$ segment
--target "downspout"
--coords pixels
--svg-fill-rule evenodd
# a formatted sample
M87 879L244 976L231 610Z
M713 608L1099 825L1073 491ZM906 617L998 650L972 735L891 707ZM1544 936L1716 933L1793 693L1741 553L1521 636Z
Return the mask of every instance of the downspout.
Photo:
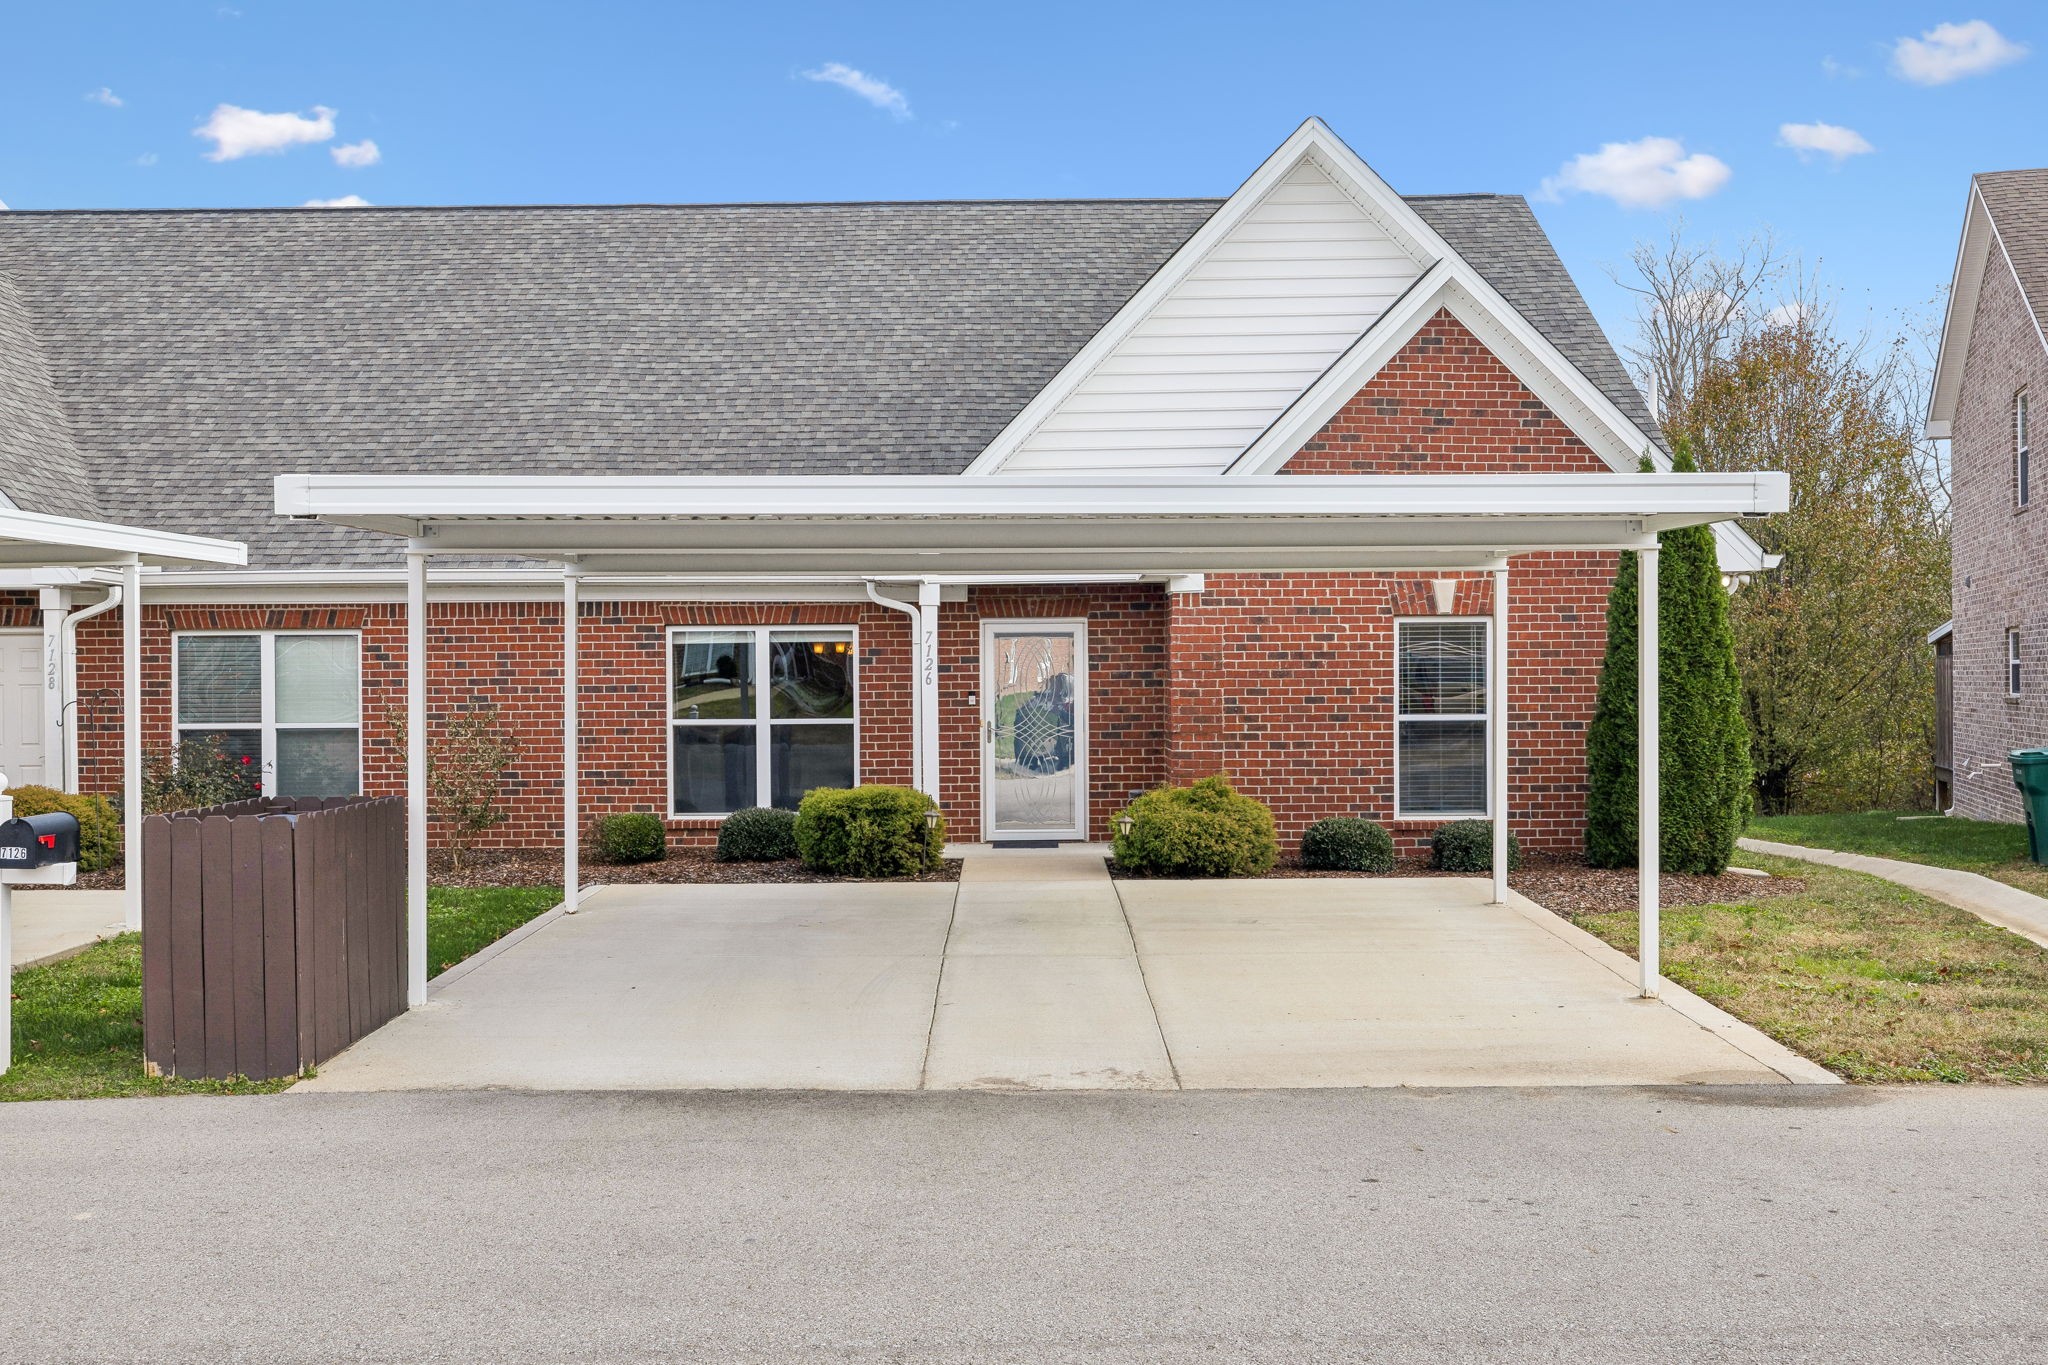
M76 630L79 624L119 606L123 599L123 589L116 585L108 587L106 597L98 603L67 614L60 624L61 680L59 726L64 739L63 768L58 785L62 791L77 791L79 776L78 735L76 712L78 700Z
M923 646L923 615L915 604L879 594L875 579L862 579L868 598L878 605L904 613L908 618L913 671L915 675L918 655ZM912 738L912 786L920 791L930 791L925 781L921 718L923 707L922 691L913 680L911 728Z

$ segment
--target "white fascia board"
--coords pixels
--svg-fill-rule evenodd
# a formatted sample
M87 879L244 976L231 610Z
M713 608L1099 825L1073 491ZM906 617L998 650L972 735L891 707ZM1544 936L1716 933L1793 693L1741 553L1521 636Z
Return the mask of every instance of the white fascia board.
M1991 239L1989 215L1973 180L1967 193L1964 220L1948 295L1932 384L1925 434L1929 439L1948 439L1958 396Z
M41 566L78 565L136 560L149 565L184 564L246 565L247 546L239 542L167 532L147 528L18 511L0 511L0 564Z
M930 522L1143 518L1501 517L1698 515L1707 519L1787 511L1788 476L1774 472L1600 475L1577 474L1246 476L1016 476L993 482L949 476L452 476L306 475L278 477L278 510L360 528L395 521L418 525L430 553L446 553L456 527L488 526L487 542L514 552L543 529L575 524L599 541L689 522L693 538L715 521L797 519L815 522Z
M1953 633L1954 621L1950 619L1928 633L1925 641L1930 645L1937 643L1941 639Z
M1061 369L961 472L966 476L995 474L1018 448L1138 326L1304 159L1314 159L1343 191L1422 269L1449 251L1439 236L1318 118L1311 117L1298 127Z

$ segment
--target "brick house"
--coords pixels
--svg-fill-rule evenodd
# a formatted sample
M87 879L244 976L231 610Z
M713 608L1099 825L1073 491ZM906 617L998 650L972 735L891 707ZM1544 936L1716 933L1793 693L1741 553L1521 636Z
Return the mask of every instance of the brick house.
M1953 619L1949 626L1951 713L1949 740L1952 807L1958 816L2016 822L2025 818L2005 758L2014 749L2048 745L2048 521L2040 506L2048 496L2033 452L2048 386L2048 168L1980 174L1973 177L1936 372L1926 434L1950 442Z
M1523 200L1503 195L1398 196L1313 119L1228 199L0 214L0 485L20 508L228 536L250 545L248 570L152 574L143 606L143 717L150 746L215 734L274 792L402 791L408 576L404 541L290 512L278 475L398 478L760 476L928 481L1019 496L1050 481L1171 502L1178 484L1223 479L1314 490L1351 475L1552 476L1630 482L1642 457L1669 464L1656 425ZM939 575L894 545L852 562L740 522L719 531L748 571L592 569L577 584L580 811L661 810L677 843L709 842L723 813L853 781L915 782L939 793L955 838L1100 838L1134 792L1223 770L1272 806L1288 842L1323 815L1368 814L1414 849L1445 819L1488 813L1508 753L1511 824L1527 847L1575 852L1584 837L1583 734L1593 706L1613 548L1518 552L1506 631L1517 660L1500 712L1491 621L1503 573L1419 551L1382 570L1267 568L1255 556L1081 545L1049 568L1002 560ZM490 553L437 558L424 649L430 715L487 704L521 743L496 841L522 847L559 838L564 756L563 569ZM8 697L0 767L95 791L119 787L120 610L92 614L107 580L87 572L7 582ZM1716 530L1739 568L1756 547L1725 521ZM933 660L933 715L920 706L919 658Z

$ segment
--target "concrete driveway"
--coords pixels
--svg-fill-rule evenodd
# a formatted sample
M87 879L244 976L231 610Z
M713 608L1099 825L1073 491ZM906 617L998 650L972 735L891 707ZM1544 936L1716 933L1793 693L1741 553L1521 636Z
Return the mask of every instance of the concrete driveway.
M1832 1082L1829 1074L1675 986L1659 1002L1635 999L1629 960L1528 901L1491 907L1484 879L1342 879L1111 883L1098 852L1063 850L971 855L960 884L844 884L608 888L441 978L428 1004L367 1037L293 1092L430 1088L1000 1090Z

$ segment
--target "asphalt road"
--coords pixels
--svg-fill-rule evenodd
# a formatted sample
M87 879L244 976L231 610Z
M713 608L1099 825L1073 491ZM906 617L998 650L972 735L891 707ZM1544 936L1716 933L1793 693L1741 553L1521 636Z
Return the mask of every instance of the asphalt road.
M2048 1357L2048 1090L1770 1089L890 1095L381 1094L0 1105L0 1360L75 1360L1062 1361L2039 1361Z

